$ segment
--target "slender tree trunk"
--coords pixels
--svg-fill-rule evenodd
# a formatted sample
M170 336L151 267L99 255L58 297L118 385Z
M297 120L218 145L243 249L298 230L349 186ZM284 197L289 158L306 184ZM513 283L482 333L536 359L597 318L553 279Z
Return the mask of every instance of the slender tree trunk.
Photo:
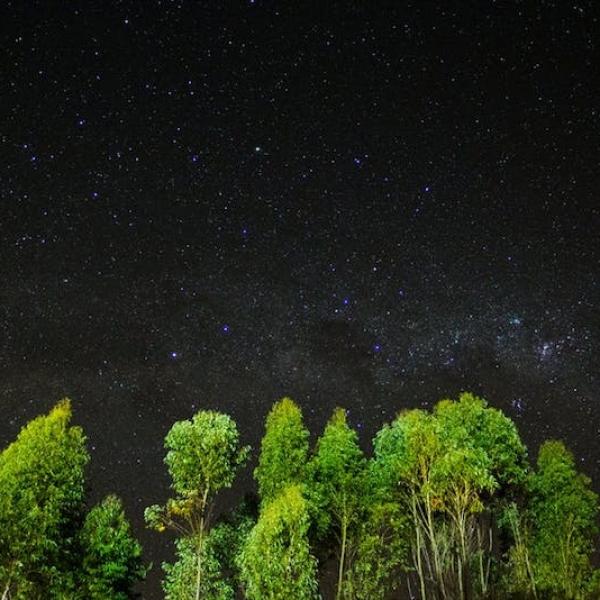
M479 558L478 563L479 570L480 586L482 594L485 595L487 591L487 586L486 579L484 574L483 559L483 546L481 534L481 528L477 526L477 540L478 554Z
M429 531L428 535L430 539L432 550L434 567L436 576L440 590L442 598L446 599L447 597L443 573L441 566L439 551L436 535L435 528L433 524L433 518L429 496L427 494L426 503L427 525Z
M198 542L197 553L197 563L195 599L196 600L200 600L200 591L202 570L203 550L203 532L200 533L200 538ZM201 529L203 529L203 518L201 524Z
M488 536L489 540L488 547L485 552L486 556L486 564L484 568L484 542L483 542L481 526L476 525L478 555L479 557L478 563L481 592L485 597L488 591L488 587L490 567L491 558L493 546L493 535L491 527L488 528Z
M341 600L345 560L346 560L347 530L348 525L347 520L347 516L345 513L342 519L341 536L341 548L339 564L338 571L338 580L337 585L336 600Z
M423 571L421 541L421 528L418 517L416 507L416 500L413 495L411 505L413 515L413 519L416 535L416 560L421 596L421 600L426 600L426 593L425 580Z
M195 600L201 600L200 596L200 592L202 573L203 550L205 530L206 524L205 519L205 515L207 504L209 489L208 481L203 494L201 509L202 514L199 526L199 537L197 551L197 566L196 581Z
M466 545L466 518L463 512L462 514L459 514L459 524L460 546L461 555L460 560L460 565L459 580L461 595L461 599L466 599L466 576L465 570L468 564Z
M9 573L6 585L2 595L2 599L0 600L9 600L10 598L10 588L13 572L13 568Z
M529 558L529 553L527 543L527 534L523 535L521 531L521 520L519 516L515 515L514 519L511 521L516 545L522 553L525 564L526 576L529 580L530 590L534 599L537 600L538 596L535 581L535 579Z
M465 598L464 590L463 575L463 561L461 556L459 555L457 559L457 576L459 588L459 596L460 600L464 600Z

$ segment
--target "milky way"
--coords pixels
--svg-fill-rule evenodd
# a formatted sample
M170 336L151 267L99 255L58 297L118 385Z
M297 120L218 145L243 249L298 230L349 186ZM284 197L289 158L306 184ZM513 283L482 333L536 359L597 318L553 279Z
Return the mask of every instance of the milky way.
M73 398L76 420L85 427L92 456L91 489L94 499L110 490L122 495L151 561L161 562L167 543L142 528L142 508L167 496L161 441L172 422L207 406L232 413L248 442L257 445L267 408L284 393L297 399L315 433L336 405L346 406L365 443L401 407L426 406L466 388L483 395L515 419L533 454L542 438L564 437L585 471L600 481L598 378L600 265L598 54L599 24L593 2L478 3L478 9L454 11L444 3L403 3L403 8L375 8L375 3L254 2L117 2L109 9L101 2L5 2L2 11L0 230L2 278L0 301L1 443L7 443L25 422L66 394ZM157 569L146 594L155 598Z

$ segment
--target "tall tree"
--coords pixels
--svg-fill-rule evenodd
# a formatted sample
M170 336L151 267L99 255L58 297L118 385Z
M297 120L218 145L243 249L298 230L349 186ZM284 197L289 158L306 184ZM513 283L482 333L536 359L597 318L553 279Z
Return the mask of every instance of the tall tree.
M170 528L194 543L196 565L193 598L201 599L205 569L204 560L208 558L204 546L210 523L211 511L215 494L221 489L231 487L239 467L246 461L249 448L240 446L236 423L227 415L212 411L200 411L190 420L181 421L174 424L165 439L166 454L165 461L172 480L171 487L176 495L163 506L155 505L147 508L145 514L148 525L160 531ZM188 542L183 542L182 552L187 552Z
M594 537L597 533L598 497L590 488L590 479L577 471L573 455L560 441L547 441L541 446L537 462L537 469L531 480L531 497L529 512L531 530L530 551L537 591L550 598L579 599L584 597L583 592L593 574L590 561L594 548Z
M46 415L35 418L22 429L16 440L0 454L0 593L3 597L35 599L52 597L53 593L61 593L69 585L66 576L75 560L74 551L78 528L83 514L84 488L84 469L89 459L82 430L70 424L72 414L70 401L64 398Z
M366 505L360 522L357 527L351 551L344 591L345 598L356 600L384 600L391 592L400 586L402 572L407 571L410 545L410 520L405 512L404 507L387 494L389 488L382 486L378 478L379 473L369 468L369 475L366 480L369 490L365 497Z
M79 536L82 559L82 563L79 575L80 583L80 595L89 600L126 600L133 597L133 586L145 576L146 570L141 560L142 548L138 541L132 536L130 525L125 515L121 500L115 496L109 495L88 513Z
M493 528L497 526L505 512L525 490L529 469L526 448L513 421L500 410L490 407L485 400L465 391L459 395L458 401L442 400L434 407L434 415L443 445L455 450L444 456L446 476L443 467L440 472L442 485L454 487L454 493L448 495L446 488L444 511L452 520L452 534L457 538L459 550L458 566L463 570L470 561L474 567L473 572L465 573L466 585L474 586L479 594L486 596L490 584L493 541ZM468 479L472 483L479 482L479 490L470 486ZM460 481L463 487L460 494L455 486ZM476 469L468 475L465 470Z
M445 451L437 434L433 417L424 410L412 410L400 414L391 424L387 424L375 435L373 471L382 488L387 488L387 496L398 503L412 518L414 567L418 578L418 585L422 600L427 598L428 580L437 587L442 598L446 598L444 565L439 528L435 513L437 504L435 499L433 482L436 463Z
M412 516L414 533L413 544L414 565L421 596L425 598L431 589L442 598L464 598L478 592L483 596L488 592L492 553L489 524L484 528L489 519L479 518L488 506L492 507L494 494L502 485L504 494L513 487L522 486L527 474L526 452L513 423L499 411L487 407L485 401L470 394L462 394L457 402L448 400L441 401L431 413L419 410L408 411L380 431L374 441L375 465L384 481L388 481L390 491Z
M262 502L266 503L276 498L280 491L290 484L298 483L303 479L308 458L309 433L304 425L301 410L294 401L287 397L274 404L266 420L265 434L262 440L258 465L253 474L258 484L259 495Z
M315 454L310 463L311 481L310 485L320 510L329 518L333 532L336 537L338 549L337 553L338 567L336 590L336 600L342 598L347 564L355 554L353 547L348 553L348 546L358 542L358 527L366 510L366 460L359 446L357 432L348 426L345 410L336 408L322 435L318 441Z
M238 559L244 591L248 600L281 600L285 599L304 600L315 600L317 596L317 568L316 559L310 553L308 534L310 523L308 503L303 496L299 485L289 485L280 492L276 499L264 505L257 523L250 532Z

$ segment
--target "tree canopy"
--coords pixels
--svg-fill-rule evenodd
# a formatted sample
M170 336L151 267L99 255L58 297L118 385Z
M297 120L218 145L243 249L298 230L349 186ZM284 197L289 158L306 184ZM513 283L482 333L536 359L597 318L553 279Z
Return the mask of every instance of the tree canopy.
M155 505L148 507L144 513L149 526L160 531L170 528L181 536L176 545L177 561L174 565L164 565L168 576L164 586L168 598L200 598L220 600L227 597L228 587L220 581L220 565L208 542L212 505L215 495L222 489L231 487L240 466L246 461L249 448L240 445L237 426L230 416L214 411L199 411L191 419L177 422L172 426L165 439L166 455L164 461L171 476L171 487L176 494L163 506Z
M309 433L304 424L301 410L293 400L287 397L274 404L266 420L265 434L262 439L258 464L254 472L258 487L259 496L263 502L267 502L274 499L287 485L302 482L308 458L309 442Z
M150 506L144 511L148 526L160 532L169 529L174 533L175 561L163 564L163 587L165 600L318 600L381 600L409 598L423 600L595 600L600 597L600 570L595 567L599 503L589 478L578 470L578 462L562 441L544 441L533 464L514 424L504 413L471 393L463 393L455 400L443 399L431 409L404 410L376 433L369 453L344 408L336 408L313 444L298 405L287 397L276 403L268 415L254 473L258 494L227 510L218 501L221 491L232 487L251 450L242 444L236 423L228 414L202 409L188 419L174 423L164 439L165 465L171 478L171 495L163 503ZM71 402L67 398L23 427L15 440L0 452L0 600L126 600L136 597L135 586L148 572L120 499L111 493L90 508L86 492L85 470L90 458L82 428L72 425Z
M85 495L85 468L89 460L82 428L71 425L72 414L70 401L64 398L48 414L37 417L23 428L15 441L0 453L0 587L3 599L38 599L56 598L77 600L103 598L125 599L131 597L133 584L143 578L145 570L141 562L141 548L132 536L120 502L116 497L110 496L86 514Z

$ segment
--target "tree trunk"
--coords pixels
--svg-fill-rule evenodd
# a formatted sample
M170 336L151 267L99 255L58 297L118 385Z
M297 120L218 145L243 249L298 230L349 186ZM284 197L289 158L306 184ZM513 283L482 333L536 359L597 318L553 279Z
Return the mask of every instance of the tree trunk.
M195 600L201 600L200 595L200 591L202 570L203 550L205 530L206 525L205 518L209 489L208 481L203 494L201 509L202 514L199 525L199 536L197 552L197 566L196 581Z
M426 500L426 509L427 519L428 535L432 548L433 560L436 577L442 598L446 600L447 596L445 586L443 570L442 570L435 528L433 522L433 518L430 499L428 494Z
M10 600L10 587L13 574L13 569L12 567L9 573L6 585L4 590L2 596L1 600Z
M203 549L203 533L200 533L200 538L197 549L197 566L196 581L195 600L200 600L200 590L202 569ZM203 525L201 521L201 528Z
M347 541L347 517L345 514L342 519L341 538L341 548L339 564L338 571L338 580L337 585L336 600L341 600L343 580L345 561L346 547Z
M422 559L421 536L421 526L418 517L416 506L416 500L413 495L411 505L413 515L413 519L416 535L416 559L418 576L421 595L421 600L426 600L426 594L425 579L423 571Z
M461 595L461 599L466 599L466 589L467 583L465 570L468 565L468 561L466 545L466 517L463 511L459 515L460 550L461 554L459 565L459 582Z

